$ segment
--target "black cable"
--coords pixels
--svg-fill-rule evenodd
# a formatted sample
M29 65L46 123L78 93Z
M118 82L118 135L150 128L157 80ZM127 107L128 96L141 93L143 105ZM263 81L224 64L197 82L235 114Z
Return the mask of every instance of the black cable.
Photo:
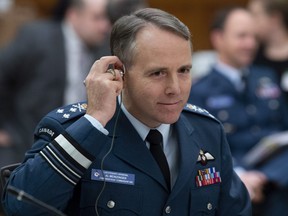
M22 190L17 189L17 188L10 185L8 185L7 188L7 192L15 196L16 196L17 200L21 202L24 201L29 202L27 203L33 204L43 209L47 212L48 212L52 215L57 216L66 216L66 215L57 209L45 203L38 199L27 193Z
M122 104L122 91L120 94L120 104L119 108L117 112L115 123L113 129L112 139L111 142L110 147L106 154L102 157L100 168L103 175L104 180L103 181L103 185L101 190L96 199L95 204L95 211L97 216L100 216L98 212L98 208L97 208L99 200L102 194L105 189L106 185L106 180L104 172L104 162L106 158L111 152L113 148L115 139L116 130L120 113Z

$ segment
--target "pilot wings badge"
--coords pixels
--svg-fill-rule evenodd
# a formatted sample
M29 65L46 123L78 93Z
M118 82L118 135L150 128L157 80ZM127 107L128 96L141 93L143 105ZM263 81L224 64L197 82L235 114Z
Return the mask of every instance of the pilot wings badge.
M216 159L208 152L206 151L205 153L201 148L198 156L197 162L198 162L202 163L200 164L204 166L208 164L207 163L208 161L212 161Z

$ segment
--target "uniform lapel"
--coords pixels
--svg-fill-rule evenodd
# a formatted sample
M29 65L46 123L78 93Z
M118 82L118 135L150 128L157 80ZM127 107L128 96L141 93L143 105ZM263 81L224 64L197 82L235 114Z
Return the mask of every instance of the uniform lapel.
M165 180L158 165L151 154L145 143L141 138L135 129L127 118L121 110L119 118L118 123L114 148L113 153L119 158L127 163L131 166L150 176L158 182L168 191ZM111 136L113 131L114 121L110 121L109 125L106 127L110 132Z
M200 150L199 143L197 143L196 136L195 132L193 127L186 117L183 115L181 115L180 118L175 125L176 132L178 135L177 140L178 138L179 152L179 171L177 179L175 184L172 190L172 196L175 196L182 188L186 186L187 181L191 181L193 177L191 176L193 172L192 172L195 168Z

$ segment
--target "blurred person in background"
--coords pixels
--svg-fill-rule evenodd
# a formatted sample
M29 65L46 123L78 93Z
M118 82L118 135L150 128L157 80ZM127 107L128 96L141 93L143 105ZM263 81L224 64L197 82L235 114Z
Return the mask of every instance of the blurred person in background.
M108 17L112 25L113 24L118 20L118 19L124 15L128 15L137 10L140 9L144 8L148 6L147 2L144 0L109 0L108 4L107 5L107 11Z
M231 148L232 155L235 159L235 164L234 168L246 186L254 203L254 215L264 216L281 215L288 212L287 205L288 199L287 186L288 188L287 161L287 151L282 153L279 157L273 158L269 165L259 168L246 167L243 158L262 138L274 133L286 130L288 129L288 122L287 105L285 102L274 71L264 67L250 66L257 48L257 43L255 29L255 23L252 16L247 9L237 7L233 7L219 12L216 16L213 25L212 23L211 41L217 52L218 60L211 71L192 86L189 102L204 108L221 120L227 134L228 142ZM275 183L278 188L273 188Z
M286 95L286 99L288 100L288 0L250 0L248 6L253 15L255 20L257 24L256 26L257 36L261 44L256 56L255 61L254 59L255 64L269 66L275 70L280 84L282 88Z
M109 0L106 7L107 15L108 18L111 26L120 18L125 15L128 15L140 9L146 8L148 5L146 1L147 0ZM110 49L110 35L109 35L103 44L103 49Z
M33 130L38 122L45 113L54 108L59 106L77 101L86 99L85 87L82 83L95 59L110 52L102 47L102 43L106 38L110 29L110 24L106 12L107 0L72 0L67 3L62 20L52 21L38 21L25 25L17 34L12 42L0 50L0 160L0 166L21 161L24 156L24 152L29 148L33 138Z

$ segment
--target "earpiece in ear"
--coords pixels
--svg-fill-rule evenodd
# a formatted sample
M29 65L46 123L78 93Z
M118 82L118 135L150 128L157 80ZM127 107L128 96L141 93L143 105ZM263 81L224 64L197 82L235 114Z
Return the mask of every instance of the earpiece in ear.
M120 70L120 73L123 80L124 78L124 76L126 72L125 64L124 66L123 64L122 69L124 70Z

